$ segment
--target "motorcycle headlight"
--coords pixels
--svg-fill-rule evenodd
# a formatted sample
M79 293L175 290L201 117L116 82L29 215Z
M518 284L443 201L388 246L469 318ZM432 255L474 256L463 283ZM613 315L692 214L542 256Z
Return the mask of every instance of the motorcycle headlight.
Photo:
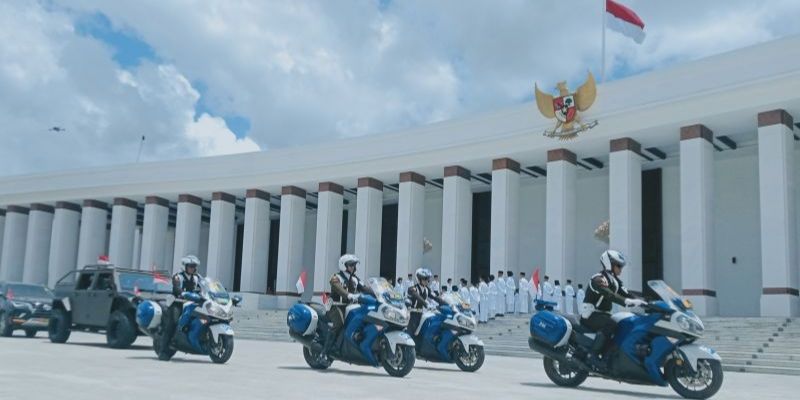
M695 318L689 318L686 314L681 314L676 317L676 321L678 325L681 329L685 331L696 335L700 335L703 333L704 329L702 322Z
M465 315L458 315L456 319L457 323L462 327L466 329L473 330L477 329L476 328L476 324L473 318L469 317Z
M407 313L402 310L392 307L387 306L381 309L382 314L385 320L400 325L406 325L409 323Z
M44 304L42 307L44 311L50 311L52 310L52 306L49 304Z

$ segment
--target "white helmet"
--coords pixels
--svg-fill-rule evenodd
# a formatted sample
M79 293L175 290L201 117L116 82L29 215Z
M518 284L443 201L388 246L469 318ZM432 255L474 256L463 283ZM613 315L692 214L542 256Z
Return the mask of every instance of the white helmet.
M347 266L352 265L357 266L360 262L359 258L352 254L345 254L339 258L339 271L346 272Z
M612 271L612 266L615 265L619 266L621 268L626 265L626 261L624 256L621 252L614 250L607 250L600 256L602 266L604 270L608 271Z
M417 278L418 282L424 279L431 279L433 275L431 271L429 269L423 268L418 268L415 273Z
M189 267L195 267L195 268L199 267L200 263L199 258L193 255L186 255L181 259L181 263L184 268L184 270Z

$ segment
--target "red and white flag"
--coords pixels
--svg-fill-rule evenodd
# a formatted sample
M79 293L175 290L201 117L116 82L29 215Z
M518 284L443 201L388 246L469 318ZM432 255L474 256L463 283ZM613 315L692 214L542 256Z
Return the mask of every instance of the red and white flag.
M299 294L303 294L305 291L305 287L307 276L307 275L306 271L302 271L300 275L296 284L296 287Z
M606 11L605 15L606 21L606 25L610 28L631 38L637 43L641 44L646 35L644 31L645 25L635 12L624 6L611 0L606 0Z

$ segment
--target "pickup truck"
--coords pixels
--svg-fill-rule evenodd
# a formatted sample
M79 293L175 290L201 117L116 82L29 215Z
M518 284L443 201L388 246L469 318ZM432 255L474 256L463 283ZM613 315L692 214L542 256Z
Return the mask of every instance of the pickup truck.
M95 332L105 332L108 347L119 349L129 348L140 333L135 320L136 307L143 300L163 300L172 293L172 284L167 271L146 271L119 267L112 265L87 265L83 269L70 272L57 282L54 289L55 296L48 328L49 339L54 343L66 343L72 330Z

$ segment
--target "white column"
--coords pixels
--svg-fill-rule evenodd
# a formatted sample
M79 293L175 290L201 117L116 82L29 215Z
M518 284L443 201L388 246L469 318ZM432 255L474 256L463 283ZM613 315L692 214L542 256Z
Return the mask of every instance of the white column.
M224 192L214 192L212 196L210 220L209 242L207 268L207 275L216 278L229 290L233 290L234 275L235 243L235 196Z
M169 269L163 265L166 237L168 225L169 205L169 200L156 196L148 196L145 200L145 206L143 226L142 230L141 251L139 265L139 269L144 270L159 269Z
M189 194L180 194L178 200L176 215L175 240L173 255L171 262L172 271L176 272L182 269L180 260L187 255L194 255L199 257L200 238L201 232L202 202L202 198ZM206 263L206 260L201 259L201 264Z
M48 276L47 285L52 288L58 280L69 272L77 268L77 262L78 240L80 228L81 207L77 204L66 202L57 202L55 208L50 245L48 268Z
M302 265L303 261L303 246L305 238L306 191L294 186L284 186L282 189L281 202L277 267L276 288L276 294L278 298L278 307L287 308L300 296L296 288L296 283L301 273L306 267ZM313 284L306 282L306 290Z
M2 251L3 241L5 226L5 222L6 210L4 209L0 209L0 259L2 256Z
M209 238L210 226L208 222L203 221L201 224L200 231L201 229L200 238L199 252L198 256L201 261L201 265L198 269L203 276L207 275L206 272L207 263L206 262L208 258L208 244Z
M575 237L576 225L576 155L567 149L548 150L546 194L546 275L550 276L552 281L557 280L564 281L575 276L575 261L576 241Z
M642 285L642 195L641 145L630 137L610 140L609 171L609 184L610 248L621 252L626 256L627 265L623 270L622 279L628 289L640 292L643 290Z
M352 200L348 206L347 227L347 241L346 252L350 254L355 254L355 236L357 221L357 200Z
M520 165L517 161L507 158L493 159L492 168L491 197L490 260L490 270L496 275L498 270L507 271L519 271L519 207Z
M50 244L52 230L54 207L45 204L35 203L30 206L23 272L23 282L35 284L47 284L48 280L48 271Z
M713 144L713 133L703 125L694 125L681 128L680 137L680 202L681 224L681 265L683 294L694 303L695 310L699 315L712 316L717 314L717 304L714 275L713 222L714 151Z
M7 207L2 253L0 256L0 280L9 281L22 281L23 277L23 270L28 224L28 218L29 208L12 205Z
M119 266L136 268L138 266L133 263L133 250L134 234L136 227L138 208L138 203L126 198L115 198L112 207L112 215L111 230L109 242L109 258L112 263Z
M380 276L380 264L383 204L383 183L376 179L368 177L358 178L355 254L360 258L362 275L364 279Z
M270 233L270 193L256 189L249 189L246 193L244 224L240 291L266 294Z
M171 271L175 269L173 262L175 254L174 255L176 233L175 228L171 223L168 223L168 227L167 232L165 238L165 243L164 256L163 261L158 265L162 265L164 270Z
M797 236L795 221L796 206L794 189L795 179L793 124L793 117L784 110L779 109L758 114L758 143L759 173L762 279L761 316L792 317L800 315L800 301L798 297L798 283Z
M133 246L133 251L132 264L135 268L140 265L141 254L142 228L137 226L134 231Z
M343 187L333 182L321 182L318 188L318 203L316 225L314 288L315 295L321 295L321 292L329 292L329 278L338 271L338 260L341 255L342 226L343 210Z
M423 251L425 204L425 177L415 172L404 172L400 174L398 210L396 268L395 277L405 277L409 273L414 273L416 269L422 267Z
M456 283L462 278L471 280L471 264L472 214L472 205L471 174L469 170L459 166L449 166L444 168L442 231L442 248L441 277L445 282L449 277Z
M108 207L107 203L95 200L84 200L83 204L79 236L79 243L77 259L77 268L80 269L87 265L97 264L99 256L107 254L105 249L108 214Z

